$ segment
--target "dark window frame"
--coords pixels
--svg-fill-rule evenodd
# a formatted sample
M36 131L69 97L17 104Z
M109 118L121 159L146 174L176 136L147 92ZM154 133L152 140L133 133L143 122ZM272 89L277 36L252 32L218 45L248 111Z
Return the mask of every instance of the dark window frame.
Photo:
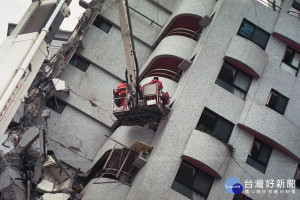
M227 123L232 125L232 127L230 133L226 139L227 140L220 139L222 140L226 143L228 143L229 140L232 134L232 132L234 128L235 124L231 122L223 117L219 115L213 111L209 109L206 106L203 110L203 111L200 117L196 127L200 125L201 125L200 120L204 112L205 111L206 111L216 116L216 122L215 122L213 130L210 130L211 134L219 138L220 138L214 131L216 127L217 122L218 120L222 120Z
M195 192L199 194L205 198L207 198L211 190L213 184L215 180L215 177L212 176L206 172L200 169L195 166L184 160L181 161L183 162L181 162L175 177L173 182L176 181L182 185ZM182 164L183 163L184 163L190 166L191 167L195 168L196 170L195 176L193 178L192 182L194 182L195 178L196 178L198 173L201 173L199 172L200 170L202 174L203 173L207 174L212 177L213 177L213 180L209 188L207 195L205 194L204 194L195 188L192 187L185 184L181 181L180 180L176 180L177 174L178 173L180 168ZM179 191L174 190L177 192ZM171 188L173 189L172 186Z
M275 111L283 115L284 115L286 109L289 101L289 98L284 95L273 89L271 89L271 90L268 97L266 104L266 106ZM276 110L276 109L269 106L268 104L270 100L271 96L270 96L272 92L277 93L277 95L282 97L287 100L285 106L284 110L282 112L278 110ZM277 97L275 105L276 103L277 105L278 101L279 97L278 99Z
M238 35L244 38L249 40L257 45L264 50L265 50L267 45L270 38L270 33L269 33L263 29L259 27L253 23L248 20L244 18L243 19L243 20L241 24L237 33L237 35ZM262 32L267 34L268 36L268 40L267 38L266 44L265 46L261 46L261 45L253 41L253 37L256 29L260 30ZM244 21L252 26L253 26L254 29L252 33L251 34L250 38L248 38L240 34L241 29Z
M249 197L242 193L240 194L235 194L233 198L233 200L253 200L253 199Z
M82 57L77 54L74 54L70 61L69 60L69 64L70 64L80 70L84 72L86 72L91 64L91 63ZM76 63L77 59L80 60L78 63ZM75 59L74 63L75 62L74 64L73 62L74 58ZM80 65L80 64L84 64L85 65Z
M295 0L293 0L292 6L290 6L300 12L300 2L299 2Z
M294 178L296 181L296 188L300 189L300 179L295 179L298 177L296 177L298 169L300 173L300 162L299 162L296 170Z
M52 97L46 100L45 106L56 112L60 114L62 114L62 113L67 105L67 104L55 96ZM61 106L63 107L60 107Z
M290 49L292 52L292 58L294 58L295 54L296 53L300 54L300 52L297 51L289 46L288 45L285 51L285 53L282 59L283 64L284 63L293 69L296 70L296 75L295 75L297 78L300 66L300 62L299 60L298 68L294 66L290 63L285 62L284 59L286 55L287 50Z
M273 148L270 146L266 144L260 140L256 138L254 138L252 145L247 158L246 163L254 168L259 171L263 173L265 173L266 170L272 153L273 152ZM265 146L268 147L270 150L271 148L270 153L267 159L266 163L263 162L251 156L250 153L251 153L253 148L255 144L255 142L259 142L260 143L260 147L258 151L258 154L259 156L262 150L264 145ZM262 171L255 166L252 165L248 162L248 158L250 158L254 161L264 166L265 167L263 171Z
M110 31L113 25L106 19L99 15L95 18L95 19L93 23L93 25L104 32L108 34ZM101 25L104 24L108 26L109 28L108 30L101 28Z
M245 98L243 100L246 98L248 92L253 80L253 77L246 73L242 70L238 68L226 61L223 64L221 69L218 75L217 79L215 83L221 87L229 92L233 94L231 91L228 91L228 90L217 83L216 83L218 79L219 79L225 82L234 88L244 93L245 94ZM236 72L234 76L233 81L232 83L229 83L219 78L221 71L225 63L226 64L227 64L236 70ZM250 78L251 76L251 80L249 85L247 89L247 91L246 91L238 86L233 84L239 72L241 72L249 76Z

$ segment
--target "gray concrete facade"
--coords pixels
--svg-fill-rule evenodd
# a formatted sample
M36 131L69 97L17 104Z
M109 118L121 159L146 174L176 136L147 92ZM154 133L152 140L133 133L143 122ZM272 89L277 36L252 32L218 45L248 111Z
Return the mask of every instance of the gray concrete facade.
M280 13L256 1L226 0L176 1L172 4L168 1L140 0L129 0L130 6L162 25L162 29L131 10L133 31L135 39L136 51L142 75L147 73L151 65L159 58L173 57L189 60L193 63L182 75L178 83L166 78L161 78L164 85L164 91L170 91L173 103L169 114L162 119L155 133L142 127L120 127L115 130L111 125L115 122L109 117L112 113L111 101L112 91L125 77L125 61L117 12L117 4L112 0L106 2L100 15L113 25L108 34L93 25L87 34L87 47L76 52L91 63L86 73L71 66L67 68L62 77L75 93L68 96L58 96L68 104L62 115L54 114L50 124L50 136L53 140L52 144L62 140L65 146L73 146L85 153L83 157L72 159L74 152L67 148L63 151L71 151L65 157L56 152L57 157L74 167L84 166L82 171L87 172L113 144L103 136L107 135L128 146L137 141L142 141L154 147L146 165L141 168L130 187L126 186L100 184L96 186L89 184L86 189L85 194L89 192L97 195L101 191L110 190L111 199L143 200L162 199L189 199L171 188L184 156L192 158L214 170L220 176L215 178L206 200L232 199L233 195L226 192L223 185L229 177L238 177L244 186L245 180L272 179L293 179L299 161L300 125L300 96L299 92L300 82L299 76L292 75L280 68L288 44L273 35L276 32L287 37L300 46L299 35L300 24L286 19L286 12L292 4L292 0L283 0ZM245 101L215 83L224 62L227 58L233 58L251 69L254 74ZM234 147L235 153L231 156L225 144L211 136L195 129L204 108L208 108L219 116L235 124L228 143ZM198 42L182 35L163 36L177 17L185 15L202 17L214 15L209 25L203 29ZM273 141L270 145L273 149L264 173L254 168L246 162L256 136L251 130L263 135L264 142ZM270 34L265 51L251 41L236 35L244 18ZM285 113L280 114L266 106L271 88L289 98ZM296 188L296 195L279 194L278 199L292 199L300 193ZM75 130L76 136L83 142L81 143L74 139L68 140ZM256 194L250 194L251 199L267 199ZM141 81L142 85L151 80L152 76ZM91 99L98 107L88 105ZM116 197L115 192L119 187L121 191ZM63 134L57 134L63 130ZM81 152L75 152L78 156ZM205 167L199 170L205 171Z

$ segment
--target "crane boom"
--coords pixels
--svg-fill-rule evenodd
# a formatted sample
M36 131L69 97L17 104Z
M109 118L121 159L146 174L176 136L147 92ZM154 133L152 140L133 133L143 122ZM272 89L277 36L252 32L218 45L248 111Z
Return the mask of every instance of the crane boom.
M30 86L43 63L49 53L47 49L47 37L53 28L54 27L60 25L64 17L69 16L69 10L67 4L66 5L67 0L44 0L42 1L34 1L26 13L14 32L16 35L7 38L0 47L0 72L1 70L0 79L0 138L1 138L27 93ZM59 15L62 15L61 20Z
M118 3L119 17L120 24L122 36L124 51L126 61L127 77L128 85L129 89L134 93L132 94L136 94L137 76L136 78L135 70L134 70L136 65L134 44L132 36L132 34L130 18L128 10L128 5L127 0L117 0Z

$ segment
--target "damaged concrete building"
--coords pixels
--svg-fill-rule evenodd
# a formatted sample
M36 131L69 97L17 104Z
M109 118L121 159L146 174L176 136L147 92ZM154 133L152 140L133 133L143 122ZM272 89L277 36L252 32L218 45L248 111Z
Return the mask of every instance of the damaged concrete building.
M135 104L127 95L123 109L116 100L122 98L115 95L117 86L128 79L126 50L123 46L124 36L119 17L118 0L93 0L88 2L81 0L80 5L86 9L77 26L54 56L41 60L32 84L28 85L28 92L23 94L15 115L3 133L0 162L0 199L36 199L127 200L158 199L231 200L300 199L299 181L300 133L299 87L300 45L299 0L270 1L264 0L130 0L126 1L136 57L137 88L142 85L141 103L147 105L136 110L130 106ZM34 1L16 28L0 48L3 53L8 40L23 41L27 33L42 32L44 25L33 20L42 13L52 12L63 0ZM238 178L244 190L235 193L226 189L227 180L233 177ZM54 40L63 17L61 16L54 24L48 36L43 41L49 45ZM147 91L154 76L164 84L155 94ZM270 195L265 184L262 189L255 186L258 180L267 181L273 180L275 186ZM66 1L60 9L61 15L68 16L67 6L71 1ZM159 93L163 91L171 96L169 101ZM0 69L4 70L4 62L0 60ZM278 186L278 180L286 184Z

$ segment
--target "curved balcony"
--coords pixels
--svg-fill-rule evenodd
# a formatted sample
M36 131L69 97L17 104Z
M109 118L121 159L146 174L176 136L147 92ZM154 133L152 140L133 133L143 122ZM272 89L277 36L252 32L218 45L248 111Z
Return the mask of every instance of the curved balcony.
M235 66L239 68L253 77L257 78L261 76L261 75L263 71L265 63L266 64L268 57L264 50L263 50L258 46L252 42L244 38L237 35L235 35L232 39L230 44L225 55L225 60Z
M180 63L185 59L188 59L191 55L196 45L195 41L189 38L182 36L173 35L168 37L164 38L151 55L141 70L142 72L140 77L144 78L151 76L158 76L166 78L177 82L180 77L178 73L180 71L179 68Z
M300 39L299 35L300 29L299 18L292 15L294 13L290 12L290 14L286 13L281 13L278 18L273 34L274 36L285 43L289 46L298 51L300 51Z
M125 199L131 187L125 184L122 184L118 182L113 182L113 180L106 178L102 178L101 181L96 179L91 180L87 186L85 188L82 193L83 197L82 196L82 200L94 200L101 197L102 200L121 199ZM98 182L98 185L93 183Z
M202 169L213 176L219 178L223 176L228 164L231 154L226 145L214 137L206 133L197 130L193 130L185 148L183 155L183 159L201 169Z
M200 36L196 33L200 28L199 24L205 15L210 15L215 5L216 1L212 0L205 1L193 0L182 0L181 4L178 5L162 30L159 37L154 45L155 47L161 40L161 39L169 35L178 35L185 36L197 41Z
M278 149L292 158L299 159L300 154L299 141L299 135L300 129L282 115L266 106L258 104L255 102L247 100L239 121L238 126L242 128L252 134L259 139L271 146Z

